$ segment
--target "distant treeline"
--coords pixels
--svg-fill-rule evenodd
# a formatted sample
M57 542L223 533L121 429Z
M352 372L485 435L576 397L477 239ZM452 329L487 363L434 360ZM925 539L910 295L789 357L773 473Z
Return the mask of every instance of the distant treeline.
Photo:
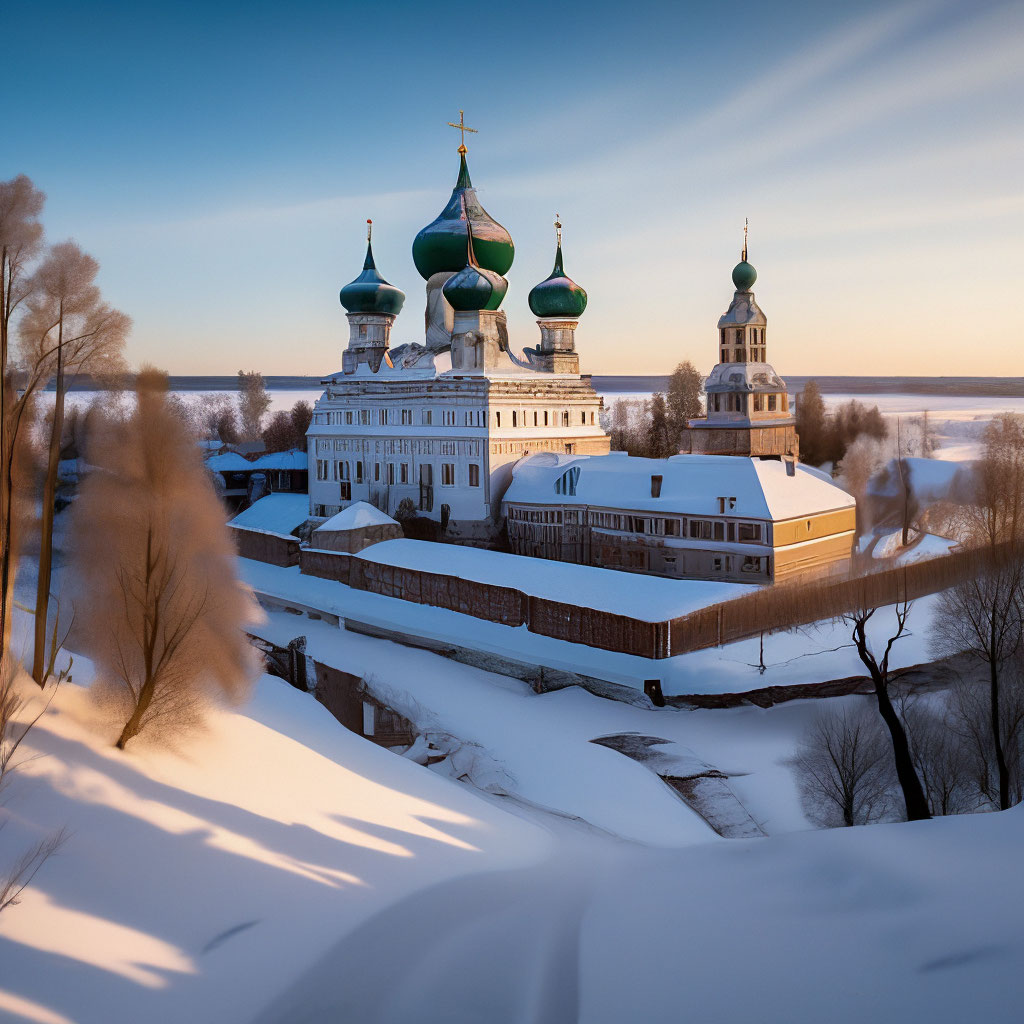
M801 393L808 379L816 380L822 394L912 394L950 396L1024 397L1024 377L907 377L803 376L787 375L785 379L790 393ZM643 393L666 392L670 375L659 376L593 375L592 380L596 390L603 393ZM169 383L171 391L234 391L239 388L236 375L218 376L170 376ZM307 376L269 376L264 376L265 386L271 390L314 390L320 386L322 378ZM74 389L84 391L97 390L101 387L86 378L78 380Z

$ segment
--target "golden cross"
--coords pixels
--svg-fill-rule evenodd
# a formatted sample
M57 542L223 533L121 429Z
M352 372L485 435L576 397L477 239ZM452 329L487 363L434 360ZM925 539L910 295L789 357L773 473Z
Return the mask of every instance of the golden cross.
M464 136L465 132L477 133L477 130L464 125L464 111L460 109L460 120L458 123L452 122L447 122L448 126L455 128L460 130L460 145L457 152L464 155L467 151L464 142Z
M560 222L560 215L556 212L556 218L555 223L557 244L560 248L561 242L561 232L562 226Z
M745 217L744 230L744 242L742 254L742 261L747 261L748 241L748 219Z

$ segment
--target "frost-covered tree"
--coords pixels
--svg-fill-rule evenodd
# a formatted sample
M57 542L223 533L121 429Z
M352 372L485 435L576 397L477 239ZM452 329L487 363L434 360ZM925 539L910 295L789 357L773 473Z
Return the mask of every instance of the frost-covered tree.
M819 465L827 459L826 418L824 402L817 382L812 379L807 382L796 403L795 427L799 440L801 460L811 465Z
M701 416L703 383L702 377L691 361L687 360L678 364L670 377L666 397L668 426L673 454L678 452L683 432L687 427L690 420Z
M260 439L263 417L271 406L271 400L266 390L262 374L257 371L240 371L238 373L239 395L239 408L241 421L242 435L245 441L255 441Z
M47 631L52 567L54 514L66 396L78 376L86 374L109 382L123 372L122 351L131 322L125 314L103 303L95 281L99 264L71 241L52 246L35 273L35 284L26 315L20 325L20 347L24 364L30 367L41 382L51 378L55 381L53 417L50 421L40 520L40 547L36 600L34 656L32 674L38 685L44 685L47 663Z
M0 671L9 654L12 602L18 547L15 532L19 518L17 514L19 450L31 405L32 393L22 380L17 380L13 360L11 331L21 307L30 296L34 282L31 272L32 264L40 248L43 230L39 218L46 197L26 176L21 175L0 183Z
M173 729L188 724L207 697L238 698L244 695L251 677L251 654L243 630L250 605L235 576L235 554L218 500L190 433L166 401L166 377L150 372L139 375L137 409L127 421L110 423L93 438L89 456L92 467L74 508L72 562L76 633L82 651L96 663L100 679L115 698L125 721L116 744L120 749L142 730L158 723Z

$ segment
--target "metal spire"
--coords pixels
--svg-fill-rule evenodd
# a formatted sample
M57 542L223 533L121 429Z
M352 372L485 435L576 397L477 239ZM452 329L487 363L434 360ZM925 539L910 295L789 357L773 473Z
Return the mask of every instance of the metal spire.
M748 252L748 219L745 217L744 228L744 242L742 252L742 261L746 263Z

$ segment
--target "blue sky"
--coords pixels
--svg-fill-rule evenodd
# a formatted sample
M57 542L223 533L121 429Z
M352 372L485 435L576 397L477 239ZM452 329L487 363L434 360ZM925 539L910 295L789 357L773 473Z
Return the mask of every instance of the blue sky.
M1019 299L1018 262L1024 228L1024 3L912 0L906 3L507 4L489 5L301 3L24 5L4 14L6 79L16 98L0 150L0 177L26 172L49 195L45 219L50 240L72 237L101 261L104 294L136 320L128 356L181 373L232 373L242 365L273 373L323 374L337 369L348 329L336 293L361 267L365 218L374 218L377 265L408 297L393 334L396 344L422 338L423 285L411 261L411 239L444 205L456 176L458 134L444 125L466 110L470 168L484 206L510 230L518 249L505 304L516 349L535 343L538 332L525 300L530 287L550 272L555 211L564 222L566 269L591 296L577 336L584 369L596 373L663 373L684 357L706 370L715 359L715 323L731 297L730 275L748 216L758 299L769 318L769 357L782 373L1024 374L1024 328L1011 312Z

